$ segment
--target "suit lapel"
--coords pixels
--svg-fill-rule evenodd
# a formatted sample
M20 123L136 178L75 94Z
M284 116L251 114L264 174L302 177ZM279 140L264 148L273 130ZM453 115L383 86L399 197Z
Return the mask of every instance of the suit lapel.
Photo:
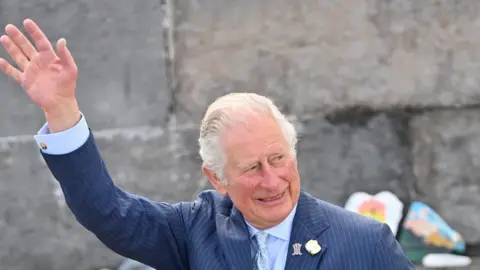
M330 226L327 221L323 210L316 200L316 199L303 192L301 192L295 216L293 223L286 264L286 270L305 269L317 269L323 255L327 249L327 245L323 240L321 234ZM309 240L317 240L321 248L320 252L312 256L305 248L305 246ZM295 244L301 244L300 255L294 255L295 252L294 247Z
M240 212L229 202L228 206L223 208L216 216L216 221L218 237L220 243L226 257L226 259L230 269L243 270L252 270L251 243L249 233L246 225Z

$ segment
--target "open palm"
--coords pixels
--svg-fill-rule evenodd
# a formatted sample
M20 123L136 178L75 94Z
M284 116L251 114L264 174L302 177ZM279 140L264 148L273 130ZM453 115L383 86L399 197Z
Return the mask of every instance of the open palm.
M78 70L74 61L69 51L66 47L66 42L63 38L57 42L56 53L47 38L38 26L32 20L28 19L23 22L25 28L34 41L36 49L32 44L23 34L19 29L12 25L8 25L5 29L7 35L2 36L0 40L3 46L9 55L13 60L19 69L16 68L5 60L0 58L0 69L7 75L12 78L22 86L32 101L39 105L42 109L47 110L62 102L62 100L75 100L75 90Z

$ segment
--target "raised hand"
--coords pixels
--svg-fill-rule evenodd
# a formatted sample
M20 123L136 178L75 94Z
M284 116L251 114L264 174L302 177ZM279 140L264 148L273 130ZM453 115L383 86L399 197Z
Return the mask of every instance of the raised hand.
M45 113L51 131L54 132L65 130L71 127L79 120L80 114L75 96L75 92L78 70L74 60L71 54L67 48L65 39L58 40L55 52L48 39L34 21L28 19L24 21L24 26L28 33L32 38L36 47L28 40L18 28L10 24L5 27L6 35L1 36L0 41L9 55L17 65L18 69L4 59L0 59L0 70L20 84L33 102L40 106Z

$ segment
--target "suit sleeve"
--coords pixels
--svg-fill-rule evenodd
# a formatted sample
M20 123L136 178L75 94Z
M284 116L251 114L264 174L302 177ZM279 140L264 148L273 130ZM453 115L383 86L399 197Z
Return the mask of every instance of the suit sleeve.
M382 223L380 229L375 250L371 269L376 270L383 270L387 269L392 270L414 270L415 268L404 252L400 245L396 239L388 225Z
M96 145L94 137L90 130L89 137L83 145L74 151L66 154L49 154L41 152L51 172L60 184L67 204L80 224L90 231L109 248L120 255L133 259L157 269L189 269L186 242L189 218L199 206L198 202L172 204L154 202L144 197L128 193L114 184L101 157Z

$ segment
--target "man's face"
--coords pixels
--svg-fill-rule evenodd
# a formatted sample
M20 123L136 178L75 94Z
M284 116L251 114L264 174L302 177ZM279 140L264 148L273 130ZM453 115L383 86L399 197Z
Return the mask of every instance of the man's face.
M218 192L229 195L234 204L242 213L245 219L252 225L260 229L264 229L277 225L285 219L294 207L298 199L300 191L300 181L295 158L291 154L289 146L276 122L270 117L251 117L248 126L239 125L229 129L223 134L222 141L227 160L227 164L225 168L226 185L213 183Z

